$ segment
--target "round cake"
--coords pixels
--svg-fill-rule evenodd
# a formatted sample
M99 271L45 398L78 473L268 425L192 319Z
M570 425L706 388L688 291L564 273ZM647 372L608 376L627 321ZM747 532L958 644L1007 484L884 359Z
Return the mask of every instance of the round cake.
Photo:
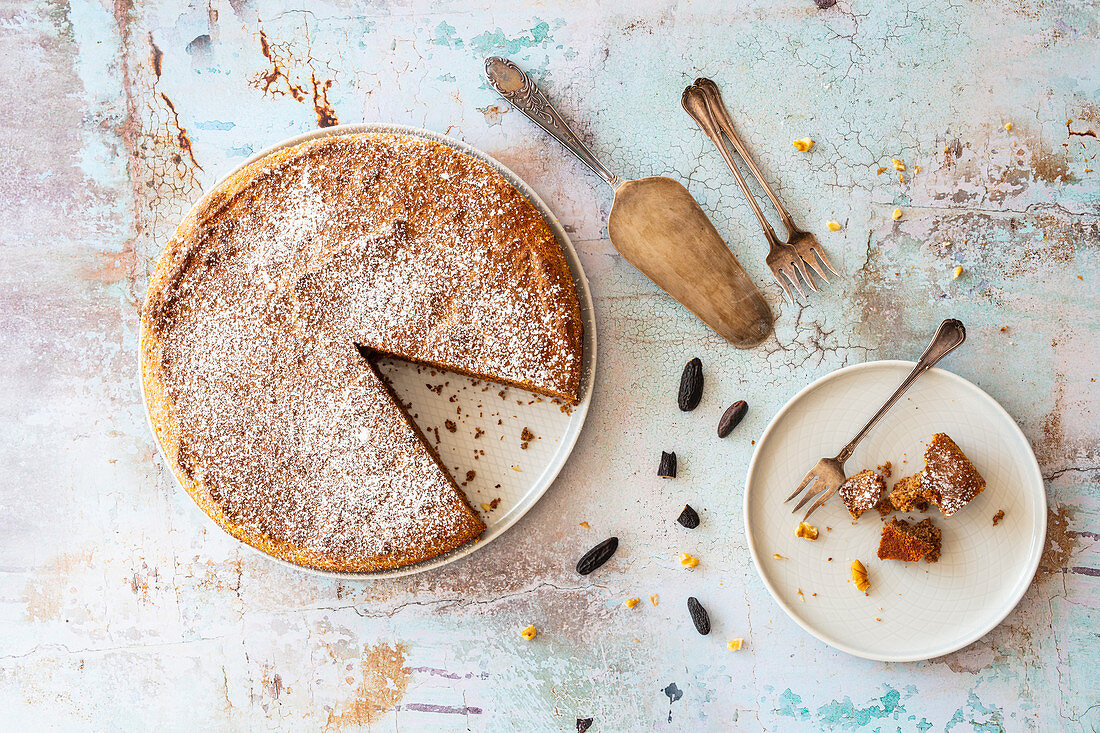
M537 209L486 162L429 139L406 135L361 133L325 136L279 150L240 169L207 195L183 220L154 270L141 316L142 380L155 434L175 474L202 509L231 535L261 550L300 565L338 571L372 571L403 566L442 554L478 537L486 527L373 365L374 356L393 356L577 403L581 375L582 325L575 287L561 247Z

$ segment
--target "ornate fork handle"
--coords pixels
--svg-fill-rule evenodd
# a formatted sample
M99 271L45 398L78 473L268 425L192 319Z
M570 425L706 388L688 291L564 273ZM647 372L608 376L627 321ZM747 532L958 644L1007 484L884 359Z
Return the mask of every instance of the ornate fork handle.
M510 60L499 57L491 57L485 60L485 72L490 83L500 95L522 113L541 127L557 140L614 189L622 184L622 180L604 166L572 130L543 93L523 70Z
M966 337L965 329L962 323L955 319L946 319L941 324L929 345L921 356L911 372L881 408L842 450L835 459L842 463L847 460L862 439L915 381L920 376L930 369L945 356L964 342Z

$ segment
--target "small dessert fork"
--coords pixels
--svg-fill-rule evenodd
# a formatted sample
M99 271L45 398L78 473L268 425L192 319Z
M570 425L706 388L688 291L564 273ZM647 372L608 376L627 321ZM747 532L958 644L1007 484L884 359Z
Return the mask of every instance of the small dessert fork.
M763 229L770 248L766 263L792 303L794 299L787 280L793 283L804 298L805 293L799 281L799 274L814 293L818 289L805 265L809 265L827 284L828 278L814 256L835 275L839 275L813 234L799 229L766 180L735 131L716 84L708 78L699 78L684 90L681 103L685 110L700 126L709 139L715 144L748 201ZM779 214L788 235L786 243L780 242L755 199L722 139L723 132L746 164Z
M844 463L851 455L858 444L915 381L920 376L931 368L941 359L964 342L966 335L964 325L956 319L947 319L942 322L930 343L911 372L885 403L847 445L834 458L822 458L806 475L797 488L784 502L789 502L812 484L810 488L794 508L794 513L817 496L817 499L806 512L803 521L837 492L845 480Z

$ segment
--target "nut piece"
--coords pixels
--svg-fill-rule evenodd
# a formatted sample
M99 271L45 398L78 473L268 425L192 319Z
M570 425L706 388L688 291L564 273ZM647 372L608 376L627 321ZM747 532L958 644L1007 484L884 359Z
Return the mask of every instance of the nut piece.
M1003 519L1005 515L1004 509L999 509L993 517L993 521L992 522L993 526L997 526Z
M887 168L883 166L884 167L879 167L876 171L876 175L880 175L885 172L886 172Z
M810 150L814 144L813 140L809 138L805 138L803 139L797 139L793 141L793 144L796 149L801 152L806 152Z
M677 473L677 458L675 452L666 452L662 451L662 453L658 468L657 475L662 478L675 478Z
M652 594L650 597L651 604L656 607L659 603L659 595L657 594Z
M899 220L902 216L902 212L900 208L895 208L892 214L892 218L895 220Z
M952 280L958 279L962 275L963 271L963 266L956 266L953 271Z
M1004 124L1004 128L1006 131L1010 131L1014 128L1011 122Z
M727 644L727 648L731 651L737 651L741 650L743 643L743 638L736 638L731 640Z
M796 537L803 538L810 540L815 540L819 537L819 532L817 528L804 522L800 522L796 530Z
M834 231L838 231L843 227L838 222L834 221L828 221L826 225L829 230Z
M685 552L682 552L680 558L680 563L683 568L693 568L699 565L699 559Z
M628 608L632 608L636 606L641 600L637 598L629 598L624 601L624 605Z
M904 162L898 159L892 158L892 163L896 171L902 171L906 170Z
M868 573L864 565L858 559L851 562L851 571L852 579L857 588L866 595L870 586Z
M533 639L538 634L536 629L532 624L521 631L521 635L524 639L529 641Z

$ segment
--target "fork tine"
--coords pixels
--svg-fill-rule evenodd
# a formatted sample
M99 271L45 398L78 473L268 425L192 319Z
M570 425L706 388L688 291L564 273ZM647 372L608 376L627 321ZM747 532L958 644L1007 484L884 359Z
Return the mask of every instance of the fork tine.
M806 267L803 260L799 255L794 260L794 266L805 281L809 288L814 292L818 292L818 289Z
M813 247L813 251L826 267L836 275L839 276L839 273L832 264L826 255L821 245Z
M812 252L816 250L811 249L809 258L803 258L803 261L813 269L822 279L826 284L830 283L830 281L825 273L818 263Z
M793 493L783 502L786 503L793 499L817 477L812 469L804 478Z
M804 298L807 297L796 273L792 273L785 269L781 269L781 271L792 283L798 291L801 297Z
M780 274L783 271L773 268L773 276L783 289L789 302L793 305L795 304L794 297L788 285Z
M799 502L793 508L792 513L796 512L810 501L829 491L831 487L823 480L821 480L814 484L814 488L807 492Z
M838 487L834 487L823 493L818 499L807 511L802 520L804 522L809 518L811 514L819 508L833 496L838 489Z

